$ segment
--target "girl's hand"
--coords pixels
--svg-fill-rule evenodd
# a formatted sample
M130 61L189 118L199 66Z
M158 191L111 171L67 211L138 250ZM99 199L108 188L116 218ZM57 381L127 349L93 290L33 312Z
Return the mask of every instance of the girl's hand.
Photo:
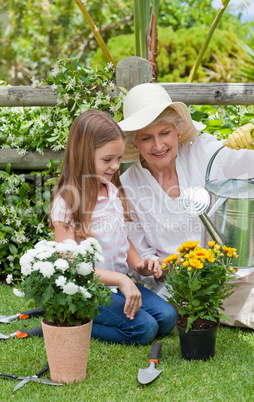
M131 320L133 320L135 316L135 315L139 310L142 304L142 301L141 294L134 282L127 276L123 275L119 284L118 285L119 289L124 295L126 300L124 308L124 312L125 316Z
M141 261L136 265L136 269L141 275L145 276L149 276L154 275L155 278L160 278L162 274L162 269L158 261L150 258L147 258Z

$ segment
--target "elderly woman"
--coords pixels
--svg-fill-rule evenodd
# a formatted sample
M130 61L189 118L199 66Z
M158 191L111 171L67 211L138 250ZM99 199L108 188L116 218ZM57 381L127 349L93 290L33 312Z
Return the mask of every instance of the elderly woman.
M166 91L158 84L147 83L139 85L131 89L124 100L124 120L118 123L129 138L123 160L130 162L136 161L120 178L131 204L133 221L130 225L130 237L132 241L142 258L158 258L160 263L169 254L174 254L179 246L185 241L194 240L199 240L201 247L205 245L205 229L198 216L188 216L182 213L178 203L180 194L190 186L200 186L205 187L205 176L207 165L211 157L223 144L227 146L219 153L214 162L211 173L211 179L216 178L222 179L236 177L247 178L254 177L254 156L251 133L254 125L248 124L237 130L228 137L228 141L223 143L208 133L198 134L206 126L192 120L187 106L181 102L173 102ZM243 269L238 272L239 277L245 277L238 280L239 288L228 300L224 305L226 309L225 314L233 320L227 325L240 325L254 328L254 274L253 269ZM154 291L163 297L163 288L161 284L153 283Z

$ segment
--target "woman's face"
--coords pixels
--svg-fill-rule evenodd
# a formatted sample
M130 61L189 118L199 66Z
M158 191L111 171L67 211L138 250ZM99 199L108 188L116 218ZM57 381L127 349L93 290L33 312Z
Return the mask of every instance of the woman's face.
M154 166L158 169L168 166L171 162L175 160L177 154L178 146L178 132L176 128L172 123L165 122L161 122L151 127L146 127L142 129L137 131L134 142L134 144L138 149L147 163L150 168Z

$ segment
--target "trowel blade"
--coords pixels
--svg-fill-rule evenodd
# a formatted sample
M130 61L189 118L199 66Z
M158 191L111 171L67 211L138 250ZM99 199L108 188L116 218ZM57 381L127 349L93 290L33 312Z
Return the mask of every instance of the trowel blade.
M142 384L147 384L151 382L157 378L162 371L163 370L159 370L155 369L154 365L151 363L149 367L146 369L139 369L138 374L138 381Z

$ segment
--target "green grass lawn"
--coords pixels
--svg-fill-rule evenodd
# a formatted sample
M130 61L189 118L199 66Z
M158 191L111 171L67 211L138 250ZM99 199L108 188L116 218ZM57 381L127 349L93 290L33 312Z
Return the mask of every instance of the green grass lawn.
M181 358L178 334L175 328L169 337L160 338L162 346L158 368L163 370L159 377L152 383L146 386L140 385L137 380L138 368L147 368L151 345L145 346L133 346L109 344L91 339L87 371L87 377L83 382L58 387L30 382L13 394L13 390L18 381L0 378L0 402L16 400L23 401L134 401L213 401L229 401L233 402L254 400L254 331L252 330L221 326L217 332L217 336L215 357L206 362L200 361L186 361ZM47 360L43 338L33 338L0 340L0 372L10 373L18 375L31 375L43 368ZM9 315L30 308L34 306L13 295L12 289L4 284L0 284L0 315ZM25 321L14 321L10 324L0 324L0 333L8 334L16 331L21 328L32 328L40 325L40 318L33 318ZM46 373L42 377L50 380L50 374Z

